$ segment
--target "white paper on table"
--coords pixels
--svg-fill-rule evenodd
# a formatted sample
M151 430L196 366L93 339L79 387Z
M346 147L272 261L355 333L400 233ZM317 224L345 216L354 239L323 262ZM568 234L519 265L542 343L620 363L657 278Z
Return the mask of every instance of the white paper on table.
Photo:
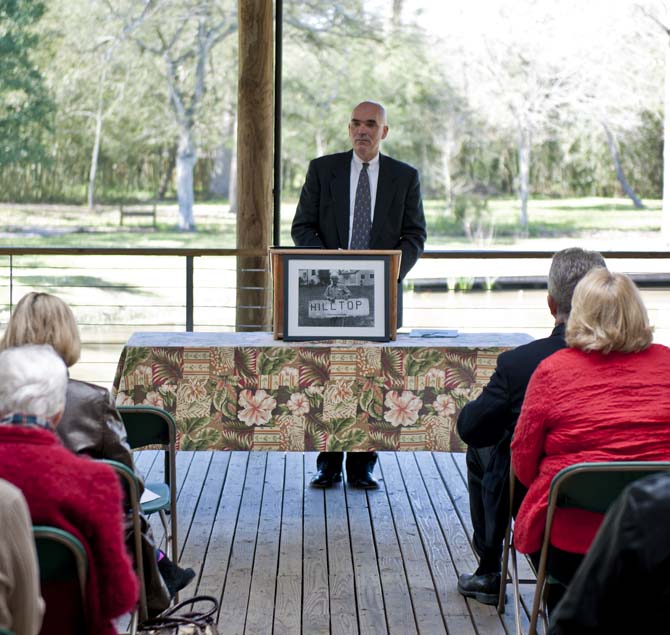
M458 337L458 330L454 329L412 329L410 332L410 337L417 338L443 338Z

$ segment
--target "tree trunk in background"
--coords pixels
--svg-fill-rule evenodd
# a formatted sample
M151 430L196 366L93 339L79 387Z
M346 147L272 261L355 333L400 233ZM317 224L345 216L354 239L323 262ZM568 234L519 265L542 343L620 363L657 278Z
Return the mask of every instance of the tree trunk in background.
M98 88L98 100L96 114L96 123L93 148L92 149L87 201L89 210L93 210L95 203L95 183L97 172L100 145L101 143L102 127L104 115L104 93L106 77L109 62L112 55L112 46L106 52L100 77Z
M392 13L392 26L397 27L401 26L403 3L404 5L404 0L393 0Z
M665 32L668 36L666 41L665 60L664 93L664 134L663 163L663 181L662 204L661 235L667 240L670 239L670 32Z
M607 123L603 121L602 124L605 131L610 152L614 164L617 177L625 194L633 201L634 205L637 209L644 209L644 205L635 193L627 181L622 168L619 154L616 142L612 133Z
M218 197L229 198L230 193L232 160L235 147L227 144L221 144L216 148L209 187L209 193ZM225 108L222 117L223 122L222 127L222 137L226 139L233 137L232 131L233 125L231 122L235 117Z
M176 166L177 145L172 145L168 150L168 162L164 172L156 195L158 200L164 200L169 186L172 179L172 176Z
M442 160L443 175L445 187L445 215L449 217L452 215L453 196L452 187L452 181L450 167L450 160L452 149L452 145L448 135L444 141L443 145Z
M193 211L194 198L193 181L193 174L196 161L196 156L194 132L192 128L183 128L180 132L180 136L176 160L177 194L179 209L179 229L182 231L191 231L195 230L195 225Z
M518 150L519 176L520 218L519 219L520 225L524 234L528 234L528 208L529 186L530 154L531 156L531 137L530 132L527 127L523 126L519 130Z
M237 248L242 249L254 249L265 250L270 246L272 221L273 126L273 0L246 0L238 3L239 68L238 81L238 137L237 141L238 181ZM236 331L272 330L271 306L272 294L267 255L254 257L238 256Z

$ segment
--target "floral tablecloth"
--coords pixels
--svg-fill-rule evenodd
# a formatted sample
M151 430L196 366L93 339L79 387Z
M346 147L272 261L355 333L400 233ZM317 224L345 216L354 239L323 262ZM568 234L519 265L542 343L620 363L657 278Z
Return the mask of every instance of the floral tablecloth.
M498 353L531 340L526 334L463 334L451 339L418 339L399 334L397 341L384 343L343 340L292 342L275 341L269 333L135 333L124 348L118 366L114 384L117 405L148 404L165 408L176 418L180 449L311 451L335 450L397 450L464 451L464 446L455 429L458 413L464 404L478 395L494 370Z

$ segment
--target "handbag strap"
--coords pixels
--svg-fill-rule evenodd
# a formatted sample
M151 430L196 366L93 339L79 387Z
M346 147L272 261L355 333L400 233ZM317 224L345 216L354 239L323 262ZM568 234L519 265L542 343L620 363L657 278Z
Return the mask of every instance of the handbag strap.
M161 613L159 617L182 617L190 619L205 619L211 617L218 611L219 603L217 599L212 596L206 595L199 595L183 601ZM175 615L177 612L186 607L195 605L193 604L203 602L211 604L211 608L206 611L191 612L180 615Z

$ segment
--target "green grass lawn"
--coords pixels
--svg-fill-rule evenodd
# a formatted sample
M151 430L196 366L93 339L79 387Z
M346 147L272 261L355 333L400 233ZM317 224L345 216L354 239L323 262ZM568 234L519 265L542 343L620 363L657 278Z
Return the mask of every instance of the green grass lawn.
M195 210L197 232L181 232L177 230L177 205L173 202L159 205L157 229L142 223L147 219L127 219L124 227L119 227L119 212L117 206L103 206L91 213L85 206L0 204L0 246L100 247L159 247L234 248L236 244L236 217L223 202L197 203ZM646 209L636 210L627 198L583 198L577 199L530 200L528 236L523 238L518 223L518 201L514 199L493 199L488 202L488 209L471 223L471 237L466 234L463 220L445 213L444 201L430 200L425 202L429 238L427 248L460 248L470 246L489 247L514 245L519 239L579 238L605 232L623 236L659 232L661 215L661 201L646 201ZM281 243L290 246L290 225L295 209L295 201L282 204Z

